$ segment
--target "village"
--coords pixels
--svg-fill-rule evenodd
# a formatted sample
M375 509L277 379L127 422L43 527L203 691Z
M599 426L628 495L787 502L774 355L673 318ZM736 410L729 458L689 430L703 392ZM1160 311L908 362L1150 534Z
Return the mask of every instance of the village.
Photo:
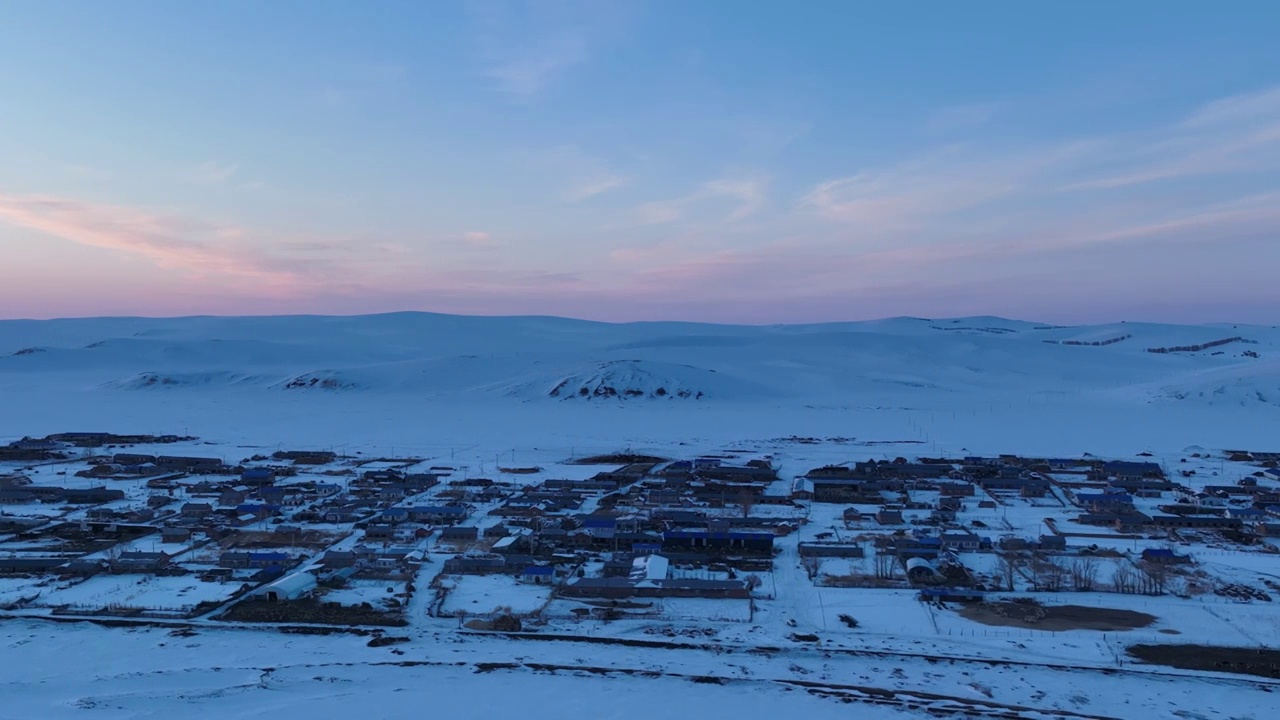
M609 627L672 635L768 625L777 637L803 644L874 629L878 618L908 596L938 634L986 626L991 632L1130 631L1153 626L1160 614L1135 610L1135 597L1203 604L1230 624L1233 607L1269 604L1280 591L1280 454L1235 450L1192 452L1175 460L993 456L868 458L857 446L829 448L825 457L848 452L848 460L803 466L793 457L739 448L681 459L627 450L530 466L492 464L482 473L438 457L369 457L353 452L287 448L235 458L197 452L203 445L193 437L65 433L0 445L0 608L6 617L107 618L256 625L394 629L426 626L475 632L607 634Z

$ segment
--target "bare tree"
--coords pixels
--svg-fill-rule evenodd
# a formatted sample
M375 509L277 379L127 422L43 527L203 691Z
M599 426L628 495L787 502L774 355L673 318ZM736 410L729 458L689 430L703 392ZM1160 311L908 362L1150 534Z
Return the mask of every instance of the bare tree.
M881 552L875 556L875 573L877 578L882 579L891 579L896 575L897 561L896 555Z
M1054 559L1049 558L1042 560L1042 567L1039 576L1041 580L1041 585L1044 590L1055 592L1062 591L1067 574L1065 569Z
M1137 572L1133 567L1127 564L1121 564L1116 569L1113 575L1113 584L1115 592L1125 594L1132 594L1136 592L1137 586Z
M1143 562L1140 566L1140 583L1142 594L1159 595L1166 592L1168 580L1168 567L1162 563L1154 562Z
M742 518L749 518L756 503L756 497L750 490L744 490L738 495L737 503L741 510Z
M813 580L816 576L819 570L819 559L812 557L806 556L801 558L801 562L810 580Z
M1070 566L1070 575L1073 588L1078 591L1090 591L1094 589L1097 580L1098 570L1097 558L1090 556L1079 556L1074 559Z
M1009 553L998 556L996 564L995 574L1003 582L1003 586L1009 591L1015 590L1015 584L1018 568L1020 564L1020 559L1016 554Z

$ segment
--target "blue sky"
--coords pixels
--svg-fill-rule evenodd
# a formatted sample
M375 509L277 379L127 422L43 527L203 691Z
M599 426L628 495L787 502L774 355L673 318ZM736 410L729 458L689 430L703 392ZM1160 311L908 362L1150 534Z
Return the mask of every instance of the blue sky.
M1262 2L905 3L664 1L636 2L45 2L0 3L0 316L355 313L410 309L489 314L556 314L607 320L682 319L761 323L986 313L1064 322L1135 320L1274 322L1280 307L1280 44L1274 38L1280 7Z

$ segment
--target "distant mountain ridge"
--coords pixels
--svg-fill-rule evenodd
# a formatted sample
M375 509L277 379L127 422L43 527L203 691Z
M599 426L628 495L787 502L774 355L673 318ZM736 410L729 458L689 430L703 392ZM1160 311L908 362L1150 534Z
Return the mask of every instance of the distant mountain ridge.
M115 318L0 322L0 383L67 383L104 392L184 392L214 388L250 392L399 392L431 397L483 397L552 402L727 402L764 399L780 403L841 401L898 402L925 394L978 402L997 397L1100 397L1127 402L1201 402L1211 404L1280 404L1280 329L1265 326L1120 323L1091 326L1061 326L991 317L945 319L897 318L862 322L755 326L662 322L614 324L552 317L480 317L414 313L359 316L194 317L165 319Z

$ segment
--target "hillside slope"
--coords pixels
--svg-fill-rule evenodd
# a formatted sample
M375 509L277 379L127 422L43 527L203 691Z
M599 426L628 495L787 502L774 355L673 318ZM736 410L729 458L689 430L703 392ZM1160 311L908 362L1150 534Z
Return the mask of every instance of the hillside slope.
M1273 327L1223 325L1185 326L1133 323L1069 328L989 317L949 319L896 318L869 322L759 327L680 323L612 324L546 317L465 317L415 312L360 317L122 318L0 322L0 385L55 383L100 392L180 392L221 388L260 393L407 393L430 397L491 397L533 402L588 400L623 403L732 402L903 404L923 398L945 398L948 405L987 402L994 398L1069 397L1138 403L1196 403L1212 405L1280 404L1280 331Z

